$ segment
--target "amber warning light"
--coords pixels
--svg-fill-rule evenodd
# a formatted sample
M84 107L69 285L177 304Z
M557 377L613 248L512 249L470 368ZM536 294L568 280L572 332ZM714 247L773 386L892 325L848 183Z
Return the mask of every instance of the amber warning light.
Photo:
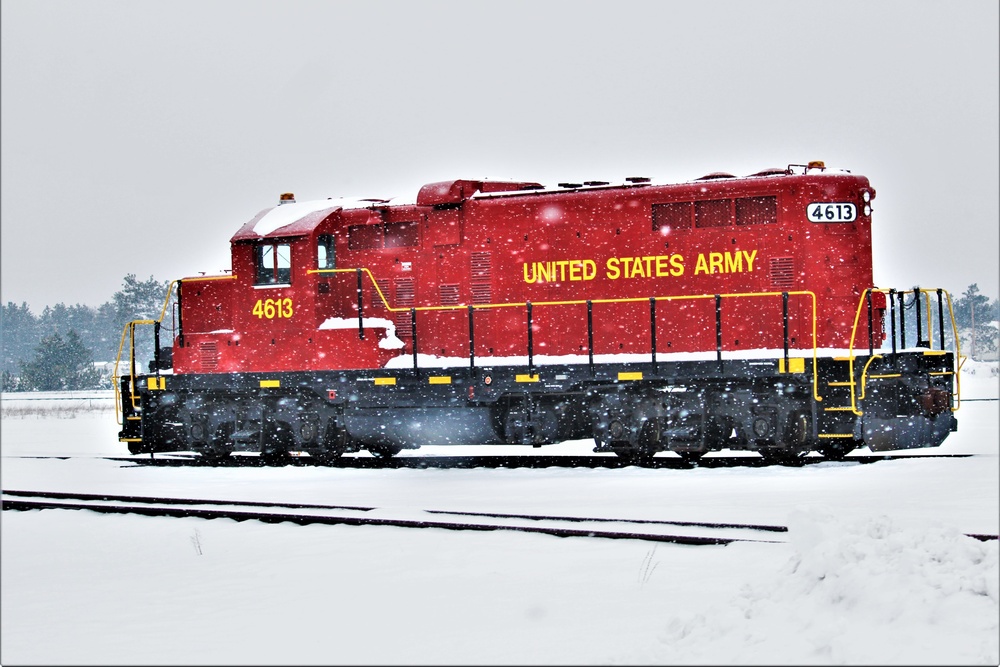
M290 203L295 203L295 198L293 193L282 193L279 198L279 205Z

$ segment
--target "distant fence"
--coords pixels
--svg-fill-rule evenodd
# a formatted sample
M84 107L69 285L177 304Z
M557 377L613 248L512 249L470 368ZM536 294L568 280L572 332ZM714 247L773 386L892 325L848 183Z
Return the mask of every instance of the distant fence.
M115 399L113 390L106 391L70 391L48 392L8 392L0 394L0 418L48 417L71 418L83 413L113 412L115 407Z

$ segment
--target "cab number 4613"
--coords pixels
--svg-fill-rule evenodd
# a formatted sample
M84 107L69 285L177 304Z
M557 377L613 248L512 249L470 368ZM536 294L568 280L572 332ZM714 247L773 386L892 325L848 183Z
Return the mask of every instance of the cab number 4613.
M856 206L852 203L834 203L812 203L808 205L807 210L808 219L812 222L851 222L855 220L857 216L857 211Z
M257 300L252 310L252 314L262 319L291 318L293 314L293 306L292 299L288 298L276 299Z

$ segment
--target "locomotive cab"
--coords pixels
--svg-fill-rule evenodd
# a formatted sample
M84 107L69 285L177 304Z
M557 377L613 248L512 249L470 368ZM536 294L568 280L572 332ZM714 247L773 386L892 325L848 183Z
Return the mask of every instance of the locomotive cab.
M290 203L261 212L236 233L231 241L232 275L188 278L181 281L179 298L181 331L175 342L174 361L176 372L230 373L235 372L277 372L305 368L320 370L382 366L399 346L390 321L370 317L361 322L364 328L374 329L364 338L359 337L359 306L356 287L337 267L337 256L346 249L345 222L341 207L329 201Z

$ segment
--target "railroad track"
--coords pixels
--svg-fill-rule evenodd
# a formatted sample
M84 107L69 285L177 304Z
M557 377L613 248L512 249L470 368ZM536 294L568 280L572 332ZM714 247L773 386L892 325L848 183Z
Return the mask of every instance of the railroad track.
M441 468L454 468L469 469L573 467L586 468L621 468L637 465L613 455L553 455L511 456L507 455L419 456L399 456L389 459L365 456L345 456L332 462L325 463L308 456L290 456L280 464L307 467L400 469ZM183 467L203 466L212 467L264 467L268 465L258 454L237 454L222 462L208 461L195 454L162 454L158 456L140 455L125 457L106 457L111 460L142 466ZM678 469L703 468L757 468L779 464L749 453L745 456L707 456L695 462L688 462L678 457L668 456L656 457L640 466L646 468ZM971 454L938 454L904 455L881 454L849 456L838 462L867 464L891 460L922 458L967 458ZM790 466L806 466L827 463L831 460L820 456L809 456L801 459L780 464Z
M401 516L399 510L390 511L372 507L200 499L3 490L2 510L21 511L52 509L87 510L102 513L127 514L161 517L227 518L238 521L253 520L270 523L291 522L300 525L364 525L480 531L500 530L543 534L561 537L580 537L614 539L632 539L688 545L724 545L734 542L778 543L784 541L774 536L787 532L787 527L772 525L561 516L434 510L413 510ZM998 539L995 535L969 534L982 541Z

